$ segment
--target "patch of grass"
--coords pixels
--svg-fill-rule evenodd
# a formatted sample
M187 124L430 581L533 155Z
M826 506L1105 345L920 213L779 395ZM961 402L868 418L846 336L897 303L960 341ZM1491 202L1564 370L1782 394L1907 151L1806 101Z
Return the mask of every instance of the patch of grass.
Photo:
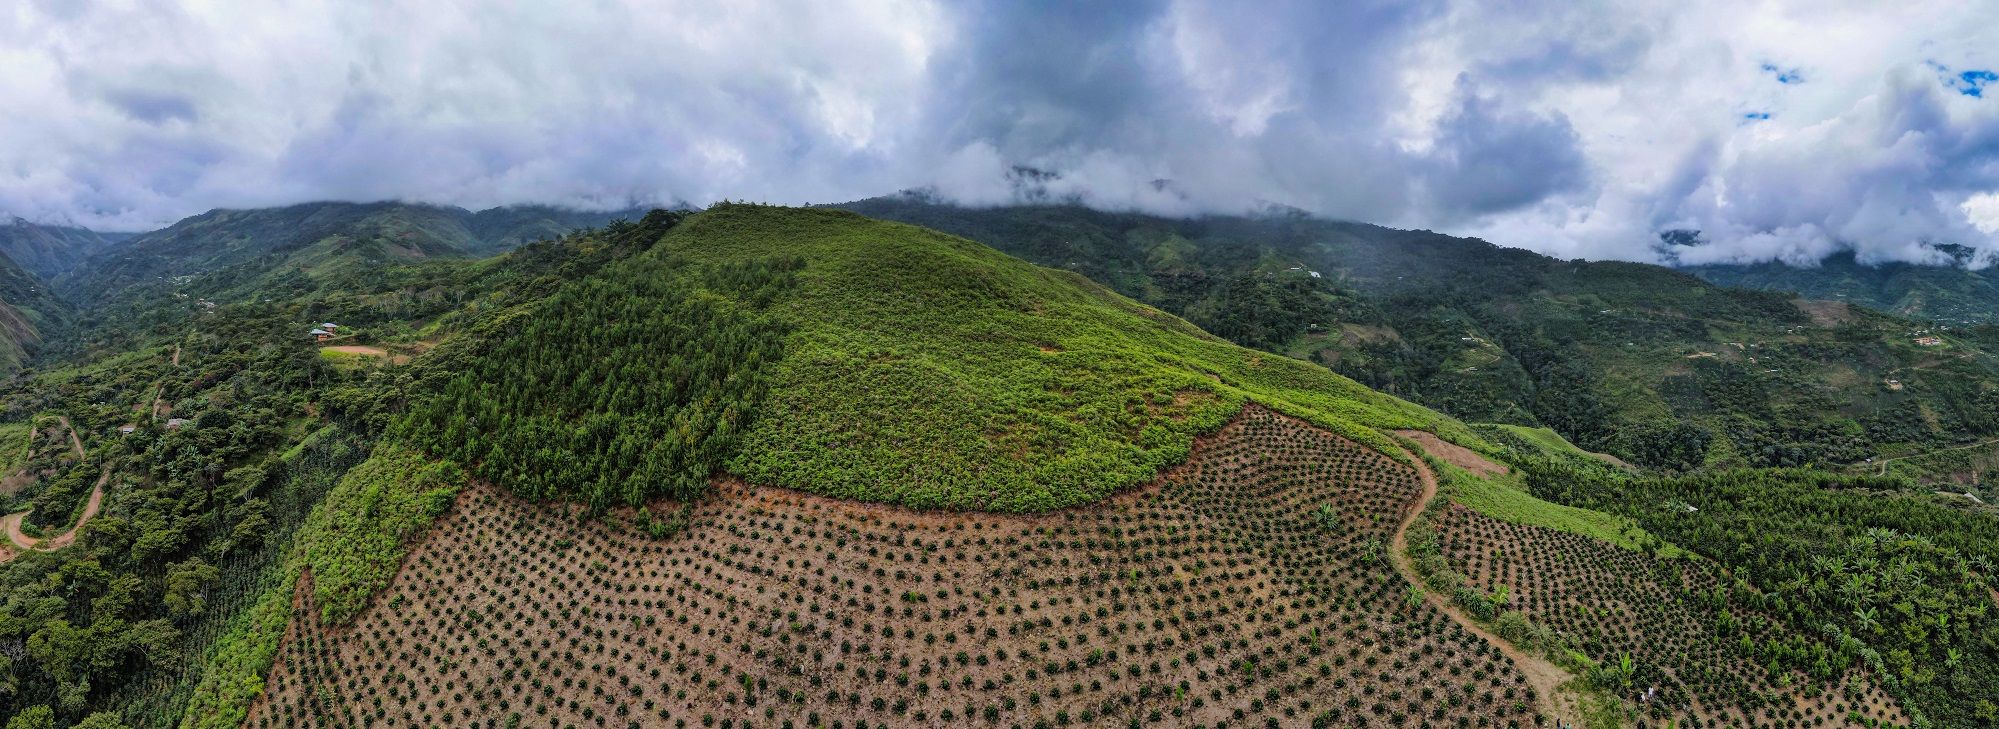
M1576 446L1551 429L1544 427L1533 427L1501 423L1482 423L1472 427L1482 433L1489 431L1496 431L1512 436L1522 444L1530 446L1540 451L1542 455L1550 457L1569 456L1592 458L1601 457Z
M12 423L0 423L0 476L10 475L26 462L29 448L28 435L32 427L28 422L16 422Z
M1228 344L1173 316L1124 298L1077 274L1031 265L970 241L908 225L871 220L841 211L724 204L676 226L650 255L682 256L701 263L732 264L788 255L805 259L796 285L773 301L770 311L791 326L783 360L772 365L770 393L726 468L751 480L829 495L922 507L1021 512L1043 511L1094 501L1122 487L1149 481L1163 468L1186 459L1194 436L1214 431L1251 400L1388 452L1395 450L1375 428L1442 428L1452 440L1480 442L1466 427L1423 408L1368 389L1319 366Z
M409 540L420 533L449 506L466 479L457 467L434 461L415 451L383 445L367 460L346 474L308 518L298 541L298 558L313 571L315 599L322 609L323 620L343 623L364 606L368 597L390 581L400 563Z
M1633 520L1598 511L1559 504L1543 500L1528 492L1518 472L1501 476L1481 477L1466 470L1426 456L1426 461L1437 474L1442 488L1451 500L1491 517L1518 524L1548 528L1596 539L1630 550L1668 558L1688 556L1686 551L1646 531Z

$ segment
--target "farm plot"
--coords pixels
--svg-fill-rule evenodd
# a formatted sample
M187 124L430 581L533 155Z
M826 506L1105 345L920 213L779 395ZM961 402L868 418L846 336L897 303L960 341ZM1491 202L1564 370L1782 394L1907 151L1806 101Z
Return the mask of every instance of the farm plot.
M1371 450L1253 407L1156 484L1089 507L1030 517L910 511L731 483L686 516L651 523L675 535L653 539L640 528L580 520L484 486L467 488L382 594L349 625L317 626L315 610L303 603L248 726L770 727L1347 726L1535 726L1535 697L1519 672L1495 649L1419 598L1385 561L1382 549L1421 491L1413 471Z
M1751 604L1755 596L1733 582L1713 563L1697 559L1659 559L1579 535L1498 520L1453 504L1436 524L1443 555L1479 594L1506 594L1507 605L1604 667L1594 678L1654 722L1672 721L1679 727L1826 727L1908 722L1898 705L1869 675L1841 666L1835 652L1816 636L1800 634Z

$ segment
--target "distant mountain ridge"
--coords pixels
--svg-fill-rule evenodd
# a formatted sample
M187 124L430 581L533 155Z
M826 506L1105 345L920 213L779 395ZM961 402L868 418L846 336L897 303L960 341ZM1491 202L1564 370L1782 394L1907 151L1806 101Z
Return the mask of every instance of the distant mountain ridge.
M81 301L134 285L211 272L252 262L266 270L297 270L308 274L339 267L439 257L483 256L502 252L534 240L553 238L575 228L601 226L618 218L640 218L642 211L582 211L535 205L500 207L475 212L458 207L402 202L314 202L275 208L241 210L219 209L184 219L165 229L139 234L102 248L55 280L57 291Z
M24 269L44 279L49 279L68 270L86 257L110 245L110 240L100 233L78 227L38 224L19 218L12 218L5 222L0 222L0 252Z
M1714 264L1681 267L1686 271L1716 284L1751 289L1795 292L1806 298L1845 301L1914 318L1957 324L1999 323L1999 269L1966 267L1967 256L1953 255L1954 265L1930 265L1901 262L1861 263L1851 250L1832 255L1813 266L1802 267L1774 261L1752 264Z

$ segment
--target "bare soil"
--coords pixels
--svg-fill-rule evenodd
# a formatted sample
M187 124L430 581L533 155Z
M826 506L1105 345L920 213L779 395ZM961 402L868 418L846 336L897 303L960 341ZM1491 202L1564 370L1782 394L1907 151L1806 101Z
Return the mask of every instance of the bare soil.
M1494 462L1471 450L1442 439L1435 435L1426 431L1414 430L1396 430L1396 434L1416 442L1431 456L1474 473L1482 477L1507 474L1511 471L1507 466Z
M405 364L409 359L408 355L395 354L385 349L373 346L357 345L333 345L322 347L323 350L364 356L388 358L392 364Z

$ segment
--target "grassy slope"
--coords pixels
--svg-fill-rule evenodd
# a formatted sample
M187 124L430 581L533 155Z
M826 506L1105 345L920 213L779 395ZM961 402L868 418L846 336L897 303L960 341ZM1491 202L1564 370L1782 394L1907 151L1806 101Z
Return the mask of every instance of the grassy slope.
M877 221L840 211L734 205L717 207L669 233L662 248L702 262L730 262L793 254L807 259L797 287L775 307L796 328L773 378L772 394L729 469L754 481L846 497L918 506L1007 511L1037 511L1085 503L1144 480L1187 456L1193 437L1216 429L1250 399L1377 447L1388 444L1373 428L1442 428L1453 440L1478 440L1468 429L1429 410L1373 391L1320 367L1227 344L1170 315L1125 299L1076 274L1033 266L973 242L904 224Z
M1476 240L1294 216L1220 217L1180 220L1059 206L966 209L900 196L851 203L851 209L962 234L1039 263L1075 270L1240 342L1265 340L1264 348L1318 360L1367 384L1467 419L1551 426L1578 444L1649 467L1828 464L1979 440L1999 432L1978 390L1999 368L1995 343L1953 329L1941 351L1911 344L1911 321L1863 311L1808 311L1782 294L1721 289L1680 271L1640 264L1561 261ZM1216 308L1254 293L1217 283L1228 280L1262 281L1266 293L1308 286L1295 301L1329 303L1305 317L1291 316L1294 306ZM1326 336L1356 326L1385 336ZM1306 270L1270 270L1272 258Z

